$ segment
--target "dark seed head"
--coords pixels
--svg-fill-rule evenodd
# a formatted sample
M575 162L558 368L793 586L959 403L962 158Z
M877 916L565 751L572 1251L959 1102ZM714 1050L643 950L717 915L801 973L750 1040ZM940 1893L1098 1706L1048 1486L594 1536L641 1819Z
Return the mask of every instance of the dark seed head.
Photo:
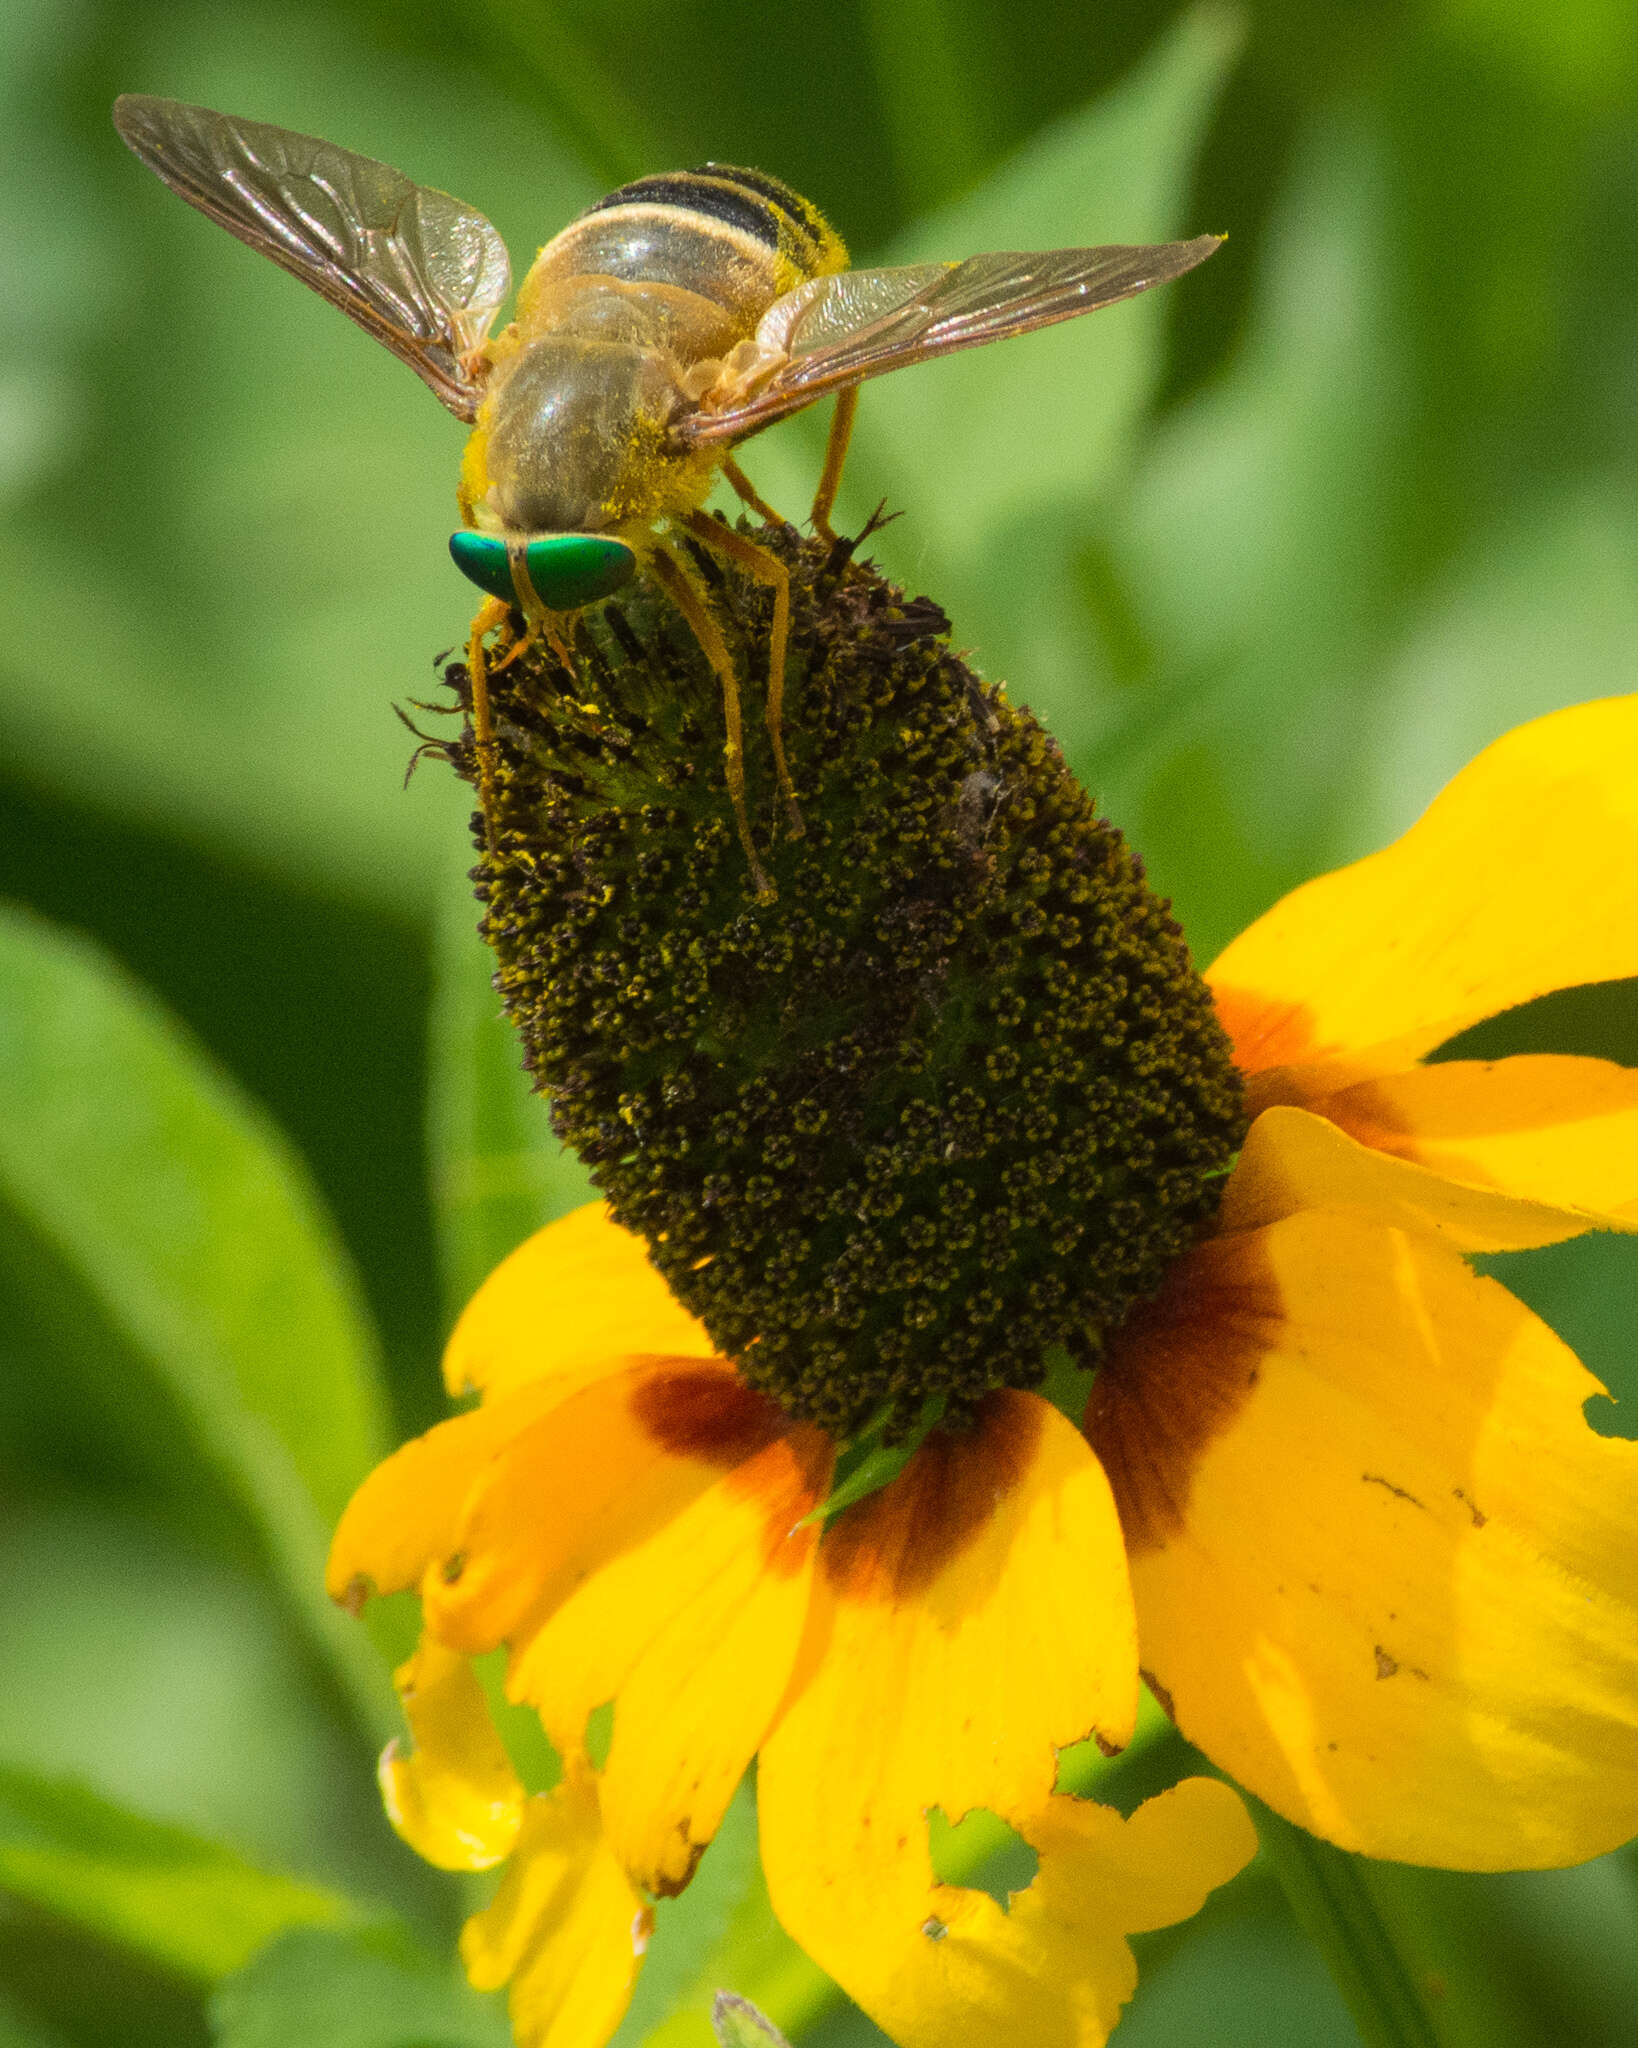
M494 675L496 842L477 872L500 991L561 1136L589 1163L618 1220L644 1237L655 1265L748 1382L842 1438L882 1407L903 1428L938 1394L958 1422L990 1388L1038 1385L1054 1344L1084 1361L1209 1221L1245 1123L1227 1043L1174 922L1116 831L1098 817L1043 728L950 652L942 613L784 528L757 531L792 571L792 626L783 730L806 833L789 836L760 722L771 615L768 593L733 570L713 571L713 601L744 680L750 816L775 898L757 899L725 786L721 689L680 618L649 584L581 619L574 674L536 647ZM470 741L451 751L468 780L476 777Z

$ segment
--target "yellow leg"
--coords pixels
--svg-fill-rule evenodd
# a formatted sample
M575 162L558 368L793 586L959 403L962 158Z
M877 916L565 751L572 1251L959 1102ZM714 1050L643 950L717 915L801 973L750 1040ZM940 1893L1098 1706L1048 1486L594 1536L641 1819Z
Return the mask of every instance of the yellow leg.
M754 486L733 458L729 455L722 464L724 477L745 504L760 518L767 523L778 525L786 524L781 515L758 494Z
M782 721L784 679L789 637L790 585L789 571L775 555L716 520L697 512L686 515L687 528L706 546L739 563L755 579L774 590L774 602L765 721L771 739L778 785L786 809L789 829L792 837L802 837L804 828L785 756Z
M723 694L726 727L725 768L739 833L757 893L765 901L777 894L759 860L751 839L745 794L743 731L739 688L733 662L720 630L689 569L663 543L657 546L648 563L658 581L677 605L718 678Z
M830 522L830 516L840 485L858 402L858 386L845 386L838 392L828 439L823 469L812 507L811 523L816 536L828 545L834 543L836 536Z
M475 617L466 649L478 774L480 807L484 821L487 851L492 855L496 849L494 818L493 759L494 741L488 687L489 666L483 643L485 635L506 623L511 609L499 598L490 598Z
M572 671L573 663L568 636L560 627L559 620L563 615L551 613L543 604L528 573L525 544L511 541L508 545L508 562L518 606L530 631L543 637L561 663Z

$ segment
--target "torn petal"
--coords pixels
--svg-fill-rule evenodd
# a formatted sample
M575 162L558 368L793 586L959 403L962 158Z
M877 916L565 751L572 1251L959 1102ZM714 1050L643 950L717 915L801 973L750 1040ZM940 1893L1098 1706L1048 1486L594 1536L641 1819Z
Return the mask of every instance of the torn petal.
M1051 1794L1034 1813L1007 1816L1038 1854L1038 1872L1028 1888L1011 1893L1005 1910L983 1891L932 1882L930 1867L913 1872L904 1856L891 1855L888 1868L860 1867L837 1895L837 1908L812 1953L901 2048L1019 2048L1101 2048L1136 1986L1137 1969L1127 1936L1188 1918L1256 1853L1256 1834L1238 1796L1218 1780L1192 1778L1147 1802L1127 1820L1107 1806Z
M1598 1382L1522 1303L1430 1237L1312 1211L1196 1249L1161 1299L1129 1326L1096 1385L1087 1425L1114 1482L1128 1532L1145 1665L1165 1688L1181 1730L1227 1772L1300 1826L1370 1856L1460 1869L1513 1869L1575 1863L1621 1844L1638 1829L1638 1444L1596 1435L1581 1412Z
M598 2048L612 2036L628 2005L652 1924L652 1912L630 1882L603 1838L595 1781L585 1767L572 1765L554 1792L528 1800L516 1848L491 1906L466 1923L460 1948L471 1982L482 1991L510 1985L509 2008L517 2048Z
M509 1455L519 1437L578 1387L573 1375L523 1388L484 1407L449 1419L403 1445L365 1478L344 1511L331 1546L326 1581L331 1598L353 1604L363 1595L391 1593L418 1587L427 1571L451 1555L467 1500L494 1461Z
M394 1680L410 1726L413 1748L406 1754L395 1740L382 1755L379 1774L384 1805L394 1829L420 1856L442 1869L475 1871L495 1866L512 1852L522 1820L525 1794L491 1719L482 1691L466 1659L424 1635L415 1654L396 1671Z
M758 1786L763 1858L775 1910L795 1939L872 2011L900 2012L889 1981L921 1954L922 1922L939 1918L925 1817L937 1805L953 1820L984 1807L1011 1821L1038 1813L1050 1798L1060 1749L1096 1732L1111 1746L1129 1739L1136 1707L1136 1651L1121 1538L1106 1478L1077 1431L1046 1401L1010 1391L990 1396L971 1434L931 1436L896 1481L843 1514L824 1536L809 1632L785 1710L762 1750ZM901 2039L948 2039L961 2014L942 2010L943 2035L905 2034ZM974 1914L993 1904L983 1894L958 1892ZM1007 2041L1036 2038L1014 2026Z

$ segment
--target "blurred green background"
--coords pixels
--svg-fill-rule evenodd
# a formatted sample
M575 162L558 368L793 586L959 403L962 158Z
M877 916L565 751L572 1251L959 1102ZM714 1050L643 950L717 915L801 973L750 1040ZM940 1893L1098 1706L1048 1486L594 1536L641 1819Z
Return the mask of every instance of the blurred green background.
M980 665L1041 711L1179 908L1202 960L1288 886L1397 832L1475 748L1529 715L1638 682L1638 20L1628 0L1452 0L1352 5L838 0L820 10L721 0L240 0L0 0L0 892L20 907L0 924L0 2048L225 2042L232 2048L496 2048L501 2022L448 1974L461 1893L397 1848L376 1808L369 1760L395 1715L381 1657L405 1643L401 1614L366 1632L322 1607L315 1578L333 1514L378 1450L442 1412L434 1364L452 1313L492 1259L579 1189L519 1092L463 892L465 802L441 769L403 780L411 742L391 706L437 696L432 658L462 638L473 597L445 556L462 431L384 350L163 191L117 144L107 110L120 89L190 98L335 139L482 206L522 262L577 209L630 175L714 157L767 167L825 207L863 261L1226 230L1229 244L1201 273L1122 309L870 387L840 513L855 525L880 497L904 515L873 544L888 569L943 602ZM1463 1958L1485 2048L1628 2048L1638 2036L1638 1867L1628 1852L1572 1873L1482 1881L1418 1878L1393 1898ZM1330 2048L1359 2036L1267 1875L1254 1870L1181 1934L1151 1940L1124 2048ZM666 1922L624 2041L704 2042L703 1988L728 1982L821 2045L873 2037L768 1925L744 1807ZM1637 1394L1638 1264L1627 1244L1598 1239L1497 1265L1617 1389ZM1628 985L1549 1002L1473 1036L1471 1050L1588 1050L1638 1063L1638 1003ZM794 513L811 493L824 421L800 419L746 452L759 488ZM1109 1795L1185 1766L1162 1736Z

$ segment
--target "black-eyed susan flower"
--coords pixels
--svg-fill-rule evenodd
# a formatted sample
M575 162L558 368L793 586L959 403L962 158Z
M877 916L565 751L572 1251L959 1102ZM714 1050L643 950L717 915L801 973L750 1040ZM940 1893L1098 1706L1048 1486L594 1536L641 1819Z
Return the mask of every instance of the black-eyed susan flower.
M753 1756L768 1888L786 1928L903 2044L1101 2043L1134 1981L1126 1934L1184 1917L1251 1853L1248 1821L1224 1785L1189 1780L1125 1819L1056 1789L1062 1749L1130 1738L1141 1665L1190 1738L1282 1813L1351 1848L1468 1868L1575 1861L1638 1829L1638 1447L1594 1435L1580 1413L1594 1383L1552 1334L1462 1253L1548 1241L1638 1215L1638 1076L1583 1060L1421 1063L1462 1026L1555 986L1638 971L1624 855L1638 821L1638 705L1599 705L1527 728L1484 756L1394 849L1288 898L1198 979L1172 922L1037 727L948 654L940 615L788 536L796 599L786 735L807 829L766 849L777 900L754 897L723 799L711 680L653 616L612 614L588 641L580 683L535 653L503 670L498 830L482 877L503 990L561 1129L592 1163L607 1199L532 1239L479 1292L451 1341L449 1383L482 1403L399 1452L361 1489L336 1538L334 1590L419 1589L427 1632L402 1681L415 1747L383 1769L395 1822L435 1862L507 1871L464 1943L475 1981L511 1984L519 2040L563 2048L605 2040L629 1995L654 1899L684 1886ZM994 1812L1037 1852L1037 1876L1007 1903L934 1877L929 1824ZM525 1799L465 1660L504 1643L510 1693L537 1709L566 1767L556 1792ZM895 1478L826 1520L839 1455L864 1424L910 1454ZM754 593L728 587L744 653L762 643ZM1096 1371L1085 1419L1061 1406L1077 1367ZM587 1732L613 1703L606 1752Z

